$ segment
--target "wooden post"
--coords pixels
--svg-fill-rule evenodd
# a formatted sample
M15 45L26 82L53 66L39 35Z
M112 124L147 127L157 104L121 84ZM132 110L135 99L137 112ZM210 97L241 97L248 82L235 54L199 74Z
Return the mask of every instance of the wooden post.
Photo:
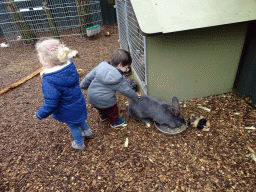
M76 2L77 10L79 18L79 20L80 32L83 37L86 37L86 28L90 27L91 19L89 4L89 1L87 0L75 0Z
M44 9L45 10L49 25L52 32L52 34L55 38L59 38L59 34L54 22L54 21L49 8L47 2L47 0L42 0L42 2Z
M18 26L20 30L20 31L25 43L31 43L34 38L35 40L36 36L32 30L23 17L15 3L16 2L9 1L11 0L6 0L6 6L15 22Z

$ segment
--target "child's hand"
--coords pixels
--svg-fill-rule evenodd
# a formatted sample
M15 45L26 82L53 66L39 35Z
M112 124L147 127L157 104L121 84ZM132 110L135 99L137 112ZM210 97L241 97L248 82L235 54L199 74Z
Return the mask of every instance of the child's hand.
M33 116L33 118L37 119L36 112L35 113Z
M142 96L138 94L138 98L140 98Z

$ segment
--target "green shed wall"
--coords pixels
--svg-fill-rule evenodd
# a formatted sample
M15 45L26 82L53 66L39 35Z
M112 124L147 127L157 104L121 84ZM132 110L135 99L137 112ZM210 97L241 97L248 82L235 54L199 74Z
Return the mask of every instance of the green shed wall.
M147 36L146 43L148 94L156 97L161 100L170 102L172 96L175 95L181 100L188 100L212 95L221 94L232 90L245 39L248 23L240 23L193 30L185 31L154 36Z

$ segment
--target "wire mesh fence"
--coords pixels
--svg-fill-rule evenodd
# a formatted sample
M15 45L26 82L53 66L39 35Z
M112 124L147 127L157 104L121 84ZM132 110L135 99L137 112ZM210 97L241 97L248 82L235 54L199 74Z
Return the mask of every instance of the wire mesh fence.
M2 29L6 42L10 45L16 42L20 41L27 44L35 42L38 38L51 36L56 37L71 36L78 35L86 37L87 29L93 26L102 25L102 20L100 2L99 0L2 0L0 3L0 28Z
M127 35L127 29L126 25L127 25L126 19L127 21L126 12L126 6L125 1L118 1L120 0L116 1L117 20L118 24L119 37L119 41L121 48L127 50L125 51L130 51L129 49Z
M119 34L119 40L121 48L122 48L130 52L133 60L133 65L132 63L134 73L139 83L145 94L147 94L147 87L146 64L146 45L146 38L141 32L130 1L131 0L116 0L117 17Z

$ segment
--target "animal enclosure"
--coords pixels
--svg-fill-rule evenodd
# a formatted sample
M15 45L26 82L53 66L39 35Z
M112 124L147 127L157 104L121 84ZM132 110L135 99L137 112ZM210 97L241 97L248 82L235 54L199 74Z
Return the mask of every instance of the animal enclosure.
M189 127L183 133L171 136L164 134L156 129L152 123L150 128L130 117L124 108L127 98L117 94L120 108L120 116L126 119L128 126L118 129L109 128L109 121L101 122L96 109L89 104L87 122L96 138L84 141L87 147L86 152L78 152L71 149L72 136L66 125L55 120L51 117L41 121L33 119L34 112L41 107L44 101L41 87L42 81L39 75L20 86L0 96L0 171L0 191L90 191L94 192L102 191L107 192L114 191L118 192L127 191L172 191L176 192L185 191L252 191L256 188L255 179L256 170L253 158L255 149L256 134L255 130L248 130L254 128L256 111L232 93L189 101L181 103L182 113L187 120L192 113L201 114L212 122L212 129L208 132L202 132L196 128ZM90 40L78 35L60 37L65 43L78 51L80 56L73 59L76 67L84 69L87 75L99 62L110 58L113 51L119 47L117 26L113 25L107 29L111 33L109 37L103 35L96 39ZM15 46L0 49L0 87L3 88L17 81L41 67L39 63L33 45L15 41ZM198 105L211 108L211 112L200 109ZM83 91L85 98L87 92Z
M27 44L33 43L41 37L46 37L50 36L59 38L59 37L79 35L80 36L87 37L88 28L102 25L102 21L100 1L96 0L55 0L51 1L47 0L38 0L34 1L28 0L5 0L0 2L0 28L2 29L6 42L8 42L8 47L20 41Z
M147 93L147 87L146 64L146 54L145 56L146 51L145 48L146 40L145 36L141 33L135 14L130 1L128 0L120 0L116 1L117 16L119 35L119 40L121 47L122 48L130 52L133 60L133 65L132 63L134 74L138 82L139 82L140 86L144 92L145 93Z
M188 1L183 0L179 1L161 0L157 1L149 0L145 1L131 0L117 0L116 4L118 20L119 35L119 39L121 47L130 51L133 59L133 67L135 76L144 92L163 101L169 102L174 94L181 100L188 100L193 99L230 92L233 87L240 59L248 29L249 22L255 19L256 15L254 10L256 6L253 0L241 6L241 2L237 0L227 1L223 2L219 0L214 3L211 1L202 2L198 0ZM239 14L242 9L246 11Z

